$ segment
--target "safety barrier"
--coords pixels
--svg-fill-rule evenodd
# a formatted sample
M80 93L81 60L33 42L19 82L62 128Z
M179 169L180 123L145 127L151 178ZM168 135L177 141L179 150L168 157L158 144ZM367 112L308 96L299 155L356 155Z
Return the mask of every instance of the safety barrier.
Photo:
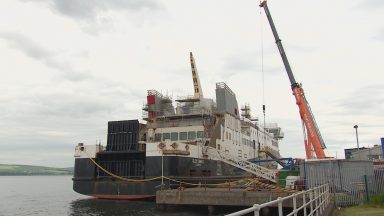
M326 160L318 160L306 161L302 164L300 169L304 174L305 183L307 188L311 188L318 185L329 184L331 193L332 193L336 207L344 207L362 204L369 201L370 197L371 197L384 192L384 165L374 165L372 161L364 160L348 160L332 159Z
M330 201L329 187L328 183L320 186L310 189L306 191L302 191L294 194L265 203L261 204L256 204L252 207L227 215L228 216L238 216L246 214L253 212L255 216L259 216L261 208L276 206L277 204L278 210L278 215L283 216L283 202L288 200L292 200L293 211L286 215L289 216L293 215L297 216L300 210L304 216L321 215L324 213ZM300 198L302 201L302 206L297 206Z

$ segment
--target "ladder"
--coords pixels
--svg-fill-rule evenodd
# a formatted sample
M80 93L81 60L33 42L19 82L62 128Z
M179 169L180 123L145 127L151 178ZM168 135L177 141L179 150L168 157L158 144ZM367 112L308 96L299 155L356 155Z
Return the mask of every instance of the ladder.
M205 149L203 151L212 159L220 160L226 163L236 167L260 177L270 181L276 183L276 176L277 172L266 168L255 164L246 160L241 159L230 155L224 152L208 146L204 146Z

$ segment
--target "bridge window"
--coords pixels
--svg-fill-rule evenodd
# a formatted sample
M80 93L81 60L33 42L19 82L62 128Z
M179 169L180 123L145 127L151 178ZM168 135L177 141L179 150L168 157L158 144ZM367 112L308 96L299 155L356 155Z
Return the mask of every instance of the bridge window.
M172 132L171 135L171 141L177 141L178 139L178 132Z
M196 132L194 131L189 131L188 134L188 140L192 140L196 139Z
M179 137L180 140L187 140L187 132L180 132Z
M203 138L204 136L204 132L202 131L197 131L197 138Z
M155 136L155 142L161 141L162 135L161 133L156 133Z
M170 133L163 133L163 141L167 140L165 139L170 139Z

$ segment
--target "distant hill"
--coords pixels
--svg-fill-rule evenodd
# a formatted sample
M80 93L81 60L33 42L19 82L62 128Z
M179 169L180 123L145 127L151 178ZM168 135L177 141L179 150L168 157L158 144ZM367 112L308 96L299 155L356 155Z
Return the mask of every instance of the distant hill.
M72 167L68 168L61 168L45 167L41 166L23 165L0 164L0 176L11 176L32 175L72 175L73 173L73 169Z

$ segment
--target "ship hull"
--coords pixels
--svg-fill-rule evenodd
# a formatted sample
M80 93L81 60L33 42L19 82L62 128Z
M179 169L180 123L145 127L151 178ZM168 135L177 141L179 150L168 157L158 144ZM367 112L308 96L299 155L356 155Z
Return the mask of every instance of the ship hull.
M100 169L88 158L75 158L75 167L73 181L73 189L78 193L103 199L142 199L154 197L156 195L156 191L163 187L167 188L188 187L191 185L177 182L178 181L202 185L207 184L223 183L224 182L247 177L243 171L237 168L224 163L220 161L185 157L171 156L166 156L162 157L159 156L155 157L147 157L145 167L145 177L139 178L134 178L141 180L138 182L131 182L117 179L110 176L100 175ZM162 175L162 165L163 163L163 175L177 181L171 181L168 179L163 179L149 180Z

